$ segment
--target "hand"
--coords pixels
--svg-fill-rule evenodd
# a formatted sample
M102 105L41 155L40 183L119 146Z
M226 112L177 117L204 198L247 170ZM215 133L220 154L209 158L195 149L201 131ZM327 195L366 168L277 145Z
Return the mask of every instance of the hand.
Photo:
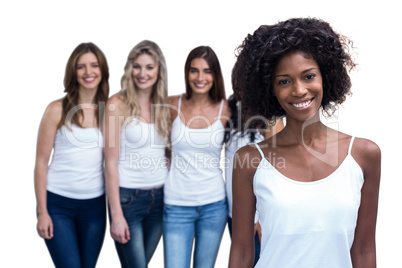
M122 217L124 216L113 219L112 218L111 229L111 235L114 240L122 244L123 244L127 243L130 239L130 234L128 226L126 221L124 217Z
M49 214L47 212L46 214L40 215L38 216L37 229L39 236L45 239L51 239L53 236L53 225L52 220Z
M258 236L260 244L261 244L261 238L262 234L261 231L261 227L258 221L254 226L254 235L257 234L258 234Z

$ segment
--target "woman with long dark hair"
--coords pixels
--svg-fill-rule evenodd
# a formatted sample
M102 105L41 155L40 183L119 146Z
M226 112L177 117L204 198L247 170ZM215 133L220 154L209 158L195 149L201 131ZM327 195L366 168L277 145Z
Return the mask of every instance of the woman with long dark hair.
M61 99L51 102L45 111L39 128L34 178L38 218L37 229L39 234L45 241L53 261L56 267L95 267L103 242L106 225L106 207L104 189L103 156L103 141L101 129L103 121L103 109L109 93L109 75L107 61L101 50L92 43L82 43L73 51L67 63L64 81L66 95ZM48 164L53 150L52 161Z

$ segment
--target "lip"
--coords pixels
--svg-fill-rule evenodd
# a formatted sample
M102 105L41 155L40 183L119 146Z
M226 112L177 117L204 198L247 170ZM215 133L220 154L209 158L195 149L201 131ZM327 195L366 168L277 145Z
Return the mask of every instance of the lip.
M96 77L88 77L83 79L85 83L91 83L95 81L96 79Z
M314 98L315 99L314 97L310 99L306 99L296 102L289 103L292 107L298 110L304 110L309 108L313 102Z
M148 82L150 80L146 78L138 78L136 79L139 84L144 84Z
M193 83L195 87L201 89L205 88L207 84L205 83Z

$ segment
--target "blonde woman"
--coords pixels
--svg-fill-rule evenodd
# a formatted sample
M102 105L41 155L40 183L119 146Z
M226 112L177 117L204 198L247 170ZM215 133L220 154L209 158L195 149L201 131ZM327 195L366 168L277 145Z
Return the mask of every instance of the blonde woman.
M169 109L166 104L167 98L167 73L165 60L162 52L156 43L145 40L136 45L130 52L125 67L125 72L121 80L122 89L108 100L106 107L105 148L106 170L106 186L110 209L111 223L111 235L114 240L122 267L146 268L157 246L162 234L163 196L163 188L168 171L165 151L170 132L170 116Z

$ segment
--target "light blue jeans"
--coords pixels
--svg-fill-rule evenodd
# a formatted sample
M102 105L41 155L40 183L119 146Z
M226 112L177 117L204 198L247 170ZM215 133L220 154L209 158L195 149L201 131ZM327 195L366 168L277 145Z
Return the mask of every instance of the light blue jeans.
M152 257L158 244L162 234L163 197L163 187L147 190L135 189L131 189L120 187L120 199L123 213L129 227L131 240L125 244L121 244L115 241L115 244L122 268L146 268Z
M226 198L220 201L200 206L177 206L165 204L163 216L164 256L165 268L186 268L190 267L191 256L193 241L195 239L193 266L195 268L212 268L214 267L223 233L226 225L227 217L227 203Z

